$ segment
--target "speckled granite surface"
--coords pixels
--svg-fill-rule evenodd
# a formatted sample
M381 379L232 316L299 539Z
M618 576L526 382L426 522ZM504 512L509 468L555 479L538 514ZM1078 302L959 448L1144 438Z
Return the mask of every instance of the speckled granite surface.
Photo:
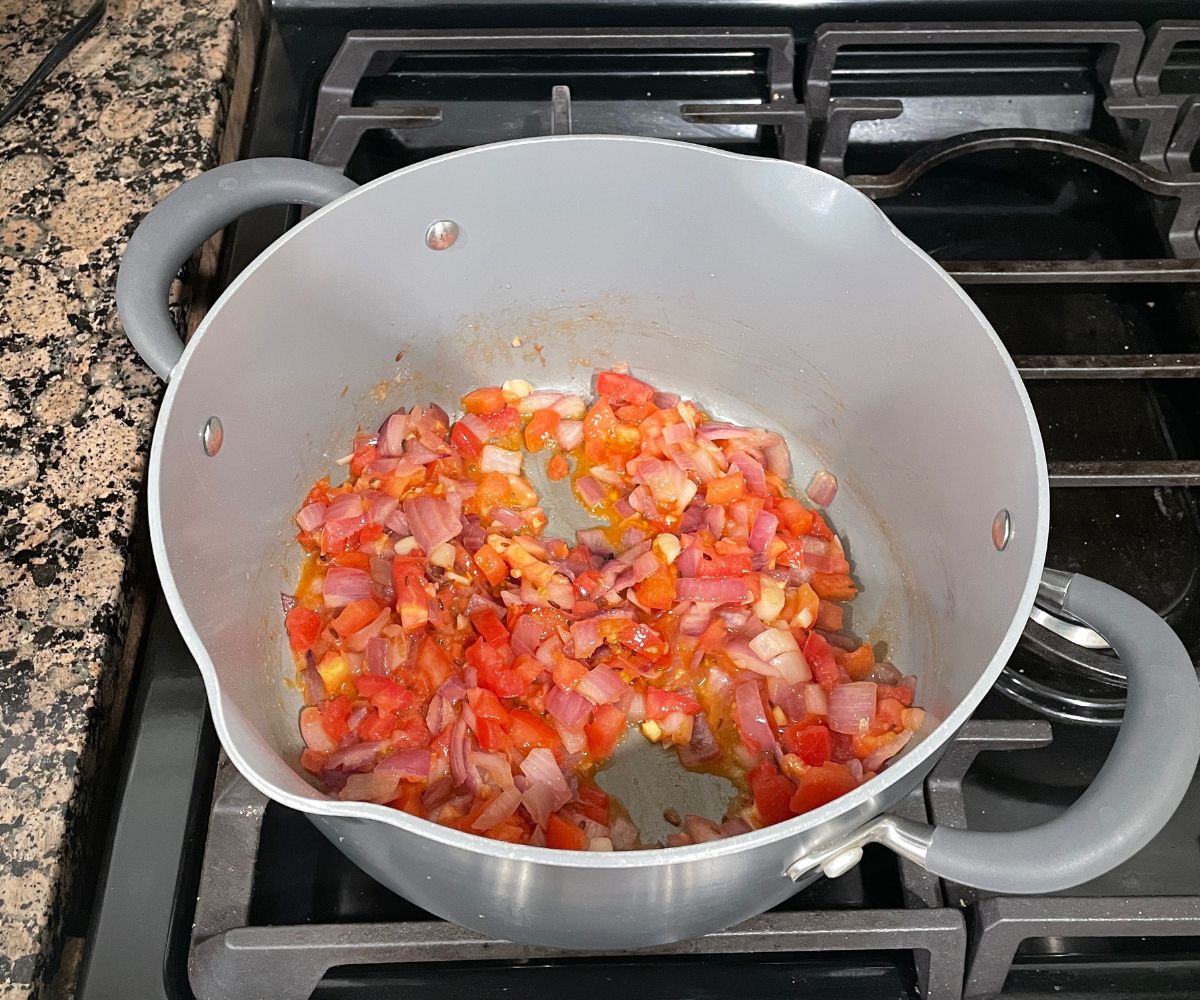
M91 809L87 788L103 754L105 723L120 711L129 670L124 640L138 616L131 567L144 466L160 386L124 341L115 313L113 289L119 256L136 217L183 180L214 163L238 41L237 0L112 0L102 26L74 52L17 119L0 129L0 786L0 997L40 996L55 970L81 837ZM0 0L0 103L8 96L87 4Z

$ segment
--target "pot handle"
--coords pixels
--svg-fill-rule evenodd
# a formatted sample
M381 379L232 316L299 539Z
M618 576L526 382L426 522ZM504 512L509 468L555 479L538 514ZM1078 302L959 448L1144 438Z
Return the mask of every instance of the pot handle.
M878 841L943 878L980 889L1013 894L1047 893L1065 889L1098 877L1134 855L1162 829L1184 797L1200 759L1200 686L1187 651L1172 629L1156 613L1124 592L1087 577L1046 569L1039 590L1040 601L1061 608L1092 627L1108 641L1126 669L1128 687L1125 717L1109 756L1089 788L1061 815L1042 825L1018 832L982 832L930 826L894 816L881 816L832 848L811 852L788 867L787 874L796 880L819 868L836 876L856 864L864 844Z
M183 344L166 306L171 283L190 255L211 235L249 211L270 206L295 203L319 208L354 190L357 185L338 171L302 160L282 157L249 159L219 166L183 184L152 209L136 228L123 255L116 283L116 305L126 334L139 355L166 382L183 352Z

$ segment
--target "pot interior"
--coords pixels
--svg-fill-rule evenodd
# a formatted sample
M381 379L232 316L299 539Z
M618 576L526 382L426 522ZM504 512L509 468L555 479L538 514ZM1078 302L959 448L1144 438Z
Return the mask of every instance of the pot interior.
M239 760L264 784L313 800L324 799L298 768L300 696L282 634L279 593L294 589L299 553L292 516L312 480L331 470L357 428L374 428L394 407L437 401L451 411L465 390L522 376L535 385L588 392L593 371L621 363L659 387L698 400L712 416L780 430L791 448L794 481L801 490L819 467L834 471L842 487L829 513L862 588L850 623L864 638L887 642L891 660L919 678L917 701L929 712L924 739L940 720L961 723L994 677L1017 635L1045 545L1045 484L1040 442L1020 382L988 325L951 281L896 233L870 202L836 179L806 168L658 141L571 136L484 147L420 165L379 180L305 221L250 267L210 314L174 377L156 435L151 488L152 524L160 567L173 578L184 633L198 657ZM426 248L425 229L439 218L457 221L461 236L449 250ZM210 459L201 448L199 431L211 415L224 424L224 446ZM1010 511L1014 535L1004 552L992 545L991 523L1001 508Z

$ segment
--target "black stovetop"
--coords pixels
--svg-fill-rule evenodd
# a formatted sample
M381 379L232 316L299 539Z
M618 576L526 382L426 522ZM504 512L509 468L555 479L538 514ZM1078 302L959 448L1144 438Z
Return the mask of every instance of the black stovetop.
M965 286L1007 345L1028 384L1052 465L1050 565L1088 573L1128 589L1165 615L1195 655L1200 653L1200 530L1197 519L1200 242L1200 152L1200 22L1153 22L1180 13L1173 4L1137 4L1137 24L1124 5L1055 3L1056 21L1013 23L1043 8L995 1L938 6L939 24L900 24L919 4L690 4L379 4L275 2L267 25L243 155L304 155L342 167L359 182L453 148L564 127L551 111L551 88L568 87L573 129L659 135L809 163L848 178ZM80 997L360 997L605 995L641 989L668 997L768 996L851 997L1191 997L1200 993L1200 787L1151 846L1104 878L1056 897L1000 898L941 883L879 849L841 880L822 880L760 919L682 947L620 956L568 956L487 942L418 910L357 871L300 815L264 801L218 757L198 674L160 601L141 660L121 790L91 925ZM1085 789L1110 746L1124 691L1115 660L1032 623L1001 681L908 808L914 816L982 828L1018 828L1048 819ZM223 273L231 277L296 218L282 208L255 213L228 232ZM834 26L852 14L881 23Z

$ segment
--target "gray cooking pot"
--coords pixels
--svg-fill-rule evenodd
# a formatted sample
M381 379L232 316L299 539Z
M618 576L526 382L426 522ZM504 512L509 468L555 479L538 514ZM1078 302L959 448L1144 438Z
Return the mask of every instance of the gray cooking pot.
M1043 570L1049 489L1041 439L1021 380L992 329L967 296L864 197L836 178L802 166L640 138L573 136L483 146L415 165L358 188L338 173L300 161L277 159L228 164L186 184L150 213L129 243L118 282L118 308L134 346L168 384L154 439L148 484L153 545L168 601L202 673L223 748L249 780L271 798L307 814L330 840L373 877L427 910L493 936L558 947L617 949L675 941L725 927L777 904L820 871L844 872L867 841L879 841L943 877L1002 892L1050 892L1093 878L1134 854L1162 827L1181 799L1200 756L1200 688L1182 644L1160 618L1125 594L1087 578ZM790 445L797 482L828 466L843 483L831 513L865 589L855 605L858 623L883 623L896 662L917 675L927 725L886 771L839 800L788 822L719 842L625 854L573 853L493 842L373 804L337 801L316 788L298 766L300 696L283 638L278 593L294 586L298 557L291 516L312 479L328 470L358 426L374 427L395 406L457 399L466 389L514 378L586 393L593 370L619 361L659 386L700 399L720 417L781 430ZM1130 683L1125 721L1110 757L1091 788L1056 821L1017 833L937 829L887 814L926 774L998 676L1038 595L1098 630L1119 654ZM282 237L228 287L184 350L165 311L169 281L197 243L248 209L288 202L323 207ZM1008 511L1011 538L992 537L999 511Z

